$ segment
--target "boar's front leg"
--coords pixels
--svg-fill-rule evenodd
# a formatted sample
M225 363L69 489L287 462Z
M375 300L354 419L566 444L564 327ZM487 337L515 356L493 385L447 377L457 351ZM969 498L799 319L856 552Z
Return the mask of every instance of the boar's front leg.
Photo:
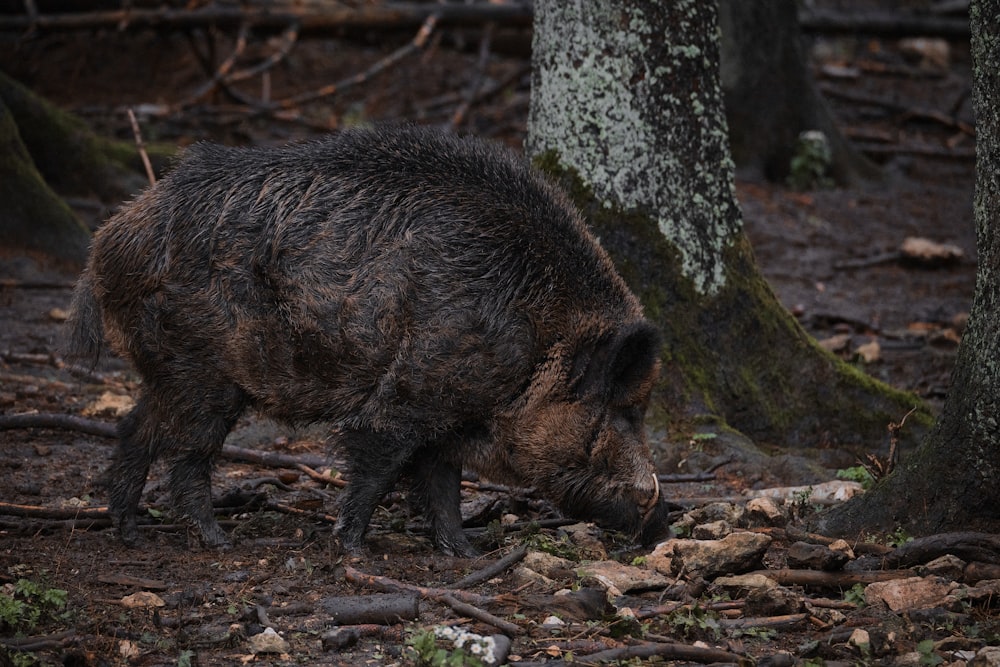
M427 520L435 543L441 551L447 554L465 557L474 557L480 554L470 543L462 530L462 518L460 510L461 465L443 456L435 456L429 447L418 451L408 472L412 479L413 504L422 509Z
M366 431L345 431L341 436L341 443L347 459L349 478L340 507L335 531L344 549L349 552L357 552L362 548L365 532L375 508L381 500L395 485L416 447L411 441L389 434Z

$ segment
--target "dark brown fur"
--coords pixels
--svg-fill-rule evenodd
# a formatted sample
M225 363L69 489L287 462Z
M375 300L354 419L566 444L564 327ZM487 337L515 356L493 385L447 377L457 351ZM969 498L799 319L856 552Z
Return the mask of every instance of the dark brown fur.
M278 149L193 146L168 177L125 207L99 231L75 295L73 342L78 355L97 359L103 334L112 350L131 360L144 380L136 407L119 425L120 443L110 474L110 509L126 542L135 541L137 504L152 460L167 458L176 508L196 524L207 545L224 545L227 539L211 515L210 467L232 425L248 406L285 423L329 422L341 431L350 474L337 529L347 548L359 547L375 504L406 474L423 504L440 549L471 554L459 516L459 480L463 465L497 481L535 486L567 513L647 537L664 533L666 520L641 422L658 369L658 339L636 300L566 198L511 153L487 143L416 129L350 130L321 140Z

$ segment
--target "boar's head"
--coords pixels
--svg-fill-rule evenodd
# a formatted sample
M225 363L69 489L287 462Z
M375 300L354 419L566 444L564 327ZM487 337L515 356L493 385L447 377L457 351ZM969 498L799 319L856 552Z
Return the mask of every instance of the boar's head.
M553 346L546 361L536 372L518 408L511 416L509 436L500 442L513 476L532 486L556 504L563 513L641 538L646 545L668 534L667 504L661 495L643 425L650 394L659 373L659 333L647 322L639 321L593 337L590 342L564 341Z

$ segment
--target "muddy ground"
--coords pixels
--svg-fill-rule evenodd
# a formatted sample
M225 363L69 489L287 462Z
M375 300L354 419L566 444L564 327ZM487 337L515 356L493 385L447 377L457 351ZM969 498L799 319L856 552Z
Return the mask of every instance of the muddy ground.
M106 499L99 482L113 442L106 438L65 429L0 430L0 502L38 508L26 518L7 505L0 520L0 591L42 609L39 599L10 588L21 579L68 592L65 606L15 627L0 606L0 638L37 637L5 661L75 664L411 664L401 651L406 636L448 621L488 635L496 629L426 598L417 619L368 634L340 649L322 637L335 626L327 607L335 596L367 596L373 589L348 580L346 566L424 586L444 586L490 562L437 555L398 497L390 497L373 521L367 558L344 561L330 551L330 515L336 513L337 486L317 481L295 463L323 472L336 467L320 430L295 431L247 417L229 441L235 448L282 453L293 460L271 465L226 459L219 464L213 487L237 546L226 553L188 548L187 532L171 523L157 468L143 497L150 509L141 548L123 549L98 511ZM739 181L738 193L759 265L779 297L809 331L872 374L940 406L975 285L975 240L971 209L974 164L968 152L975 141L956 124L899 109L936 109L970 122L968 46L954 42L944 68L904 54L893 40L839 38L820 41L813 64L819 80L838 89L879 96L896 106L829 97L842 128L867 142L886 177L882 184L796 193L779 184ZM207 137L231 143L288 141L353 122L388 119L448 123L474 80L499 89L467 109L459 129L500 139L518 148L524 135L528 93L524 35L499 33L485 68L480 66L478 31L443 31L427 50L407 57L369 81L280 118L253 116L221 94L164 115L138 113L147 140L186 143ZM0 44L0 68L108 134L131 137L123 109L126 105L176 105L206 80L188 41L182 35L101 31L88 34L60 34ZM113 421L135 391L135 377L123 364L112 362L95 376L58 362L59 328L69 303L71 275L54 274L24 258L0 264L1 275L23 283L0 290L0 413L7 415L38 411ZM968 627L942 621L920 622L852 606L838 622L811 617L770 632L721 631L695 614L651 616L645 636L692 645L697 640L755 659L787 651L800 659L890 662L925 639L953 638L953 645L976 648L995 636L994 618L978 609ZM570 570L550 584L532 583L507 571L469 590L501 599L491 610L524 628L511 649L523 662L591 652L643 634L600 611L562 611L525 598L581 584ZM750 487L816 483L853 463L853 453L824 454L824 472L792 460L721 463L711 444L660 437L654 446L686 464L661 473L715 472L701 481L670 484L669 494L689 507L712 497L733 497ZM593 540L570 539L560 527L499 529L504 515L524 523L558 516L528 491L469 487L464 510L478 546L492 558L523 542L586 559ZM401 35L302 42L271 74L268 85L274 98L344 79L365 69L411 38ZM903 261L892 255L911 235L956 245L965 254L959 261L935 268ZM884 625L898 635L866 657L848 645L844 628ZM246 638L273 626L289 642L283 653L253 655ZM641 552L595 531L609 557L628 563ZM74 199L76 211L95 226L106 216L108 203ZM664 588L633 594L628 606L641 609L664 603ZM163 607L128 607L126 597L144 590L159 595ZM796 593L841 599L848 586L834 585ZM771 567L783 565L785 542L777 540L764 561ZM252 39L245 62L277 45ZM554 609L570 623L554 630L541 625ZM686 589L679 597L694 592L716 601L722 591ZM871 351L877 342L877 356L865 361L857 351ZM260 78L242 86L258 95ZM217 50L227 53L232 43L220 38ZM922 155L927 146L952 155Z

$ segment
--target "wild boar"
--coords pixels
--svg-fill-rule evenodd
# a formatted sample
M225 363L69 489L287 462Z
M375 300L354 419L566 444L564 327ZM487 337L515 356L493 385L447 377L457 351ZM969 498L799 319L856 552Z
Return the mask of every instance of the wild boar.
M136 513L150 465L159 456L167 460L174 509L194 525L207 546L226 546L227 538L212 515L210 471L229 431L248 407L286 424L328 422L337 432L349 472L335 531L346 549L358 550L375 506L403 478L409 482L439 550L464 556L475 552L460 528L460 477L464 467L499 482L534 487L566 513L651 541L666 532L666 510L644 433L643 418L659 370L659 335L567 197L512 152L482 140L462 139L426 128L351 129L320 139L280 148L230 148L204 143L191 147L167 176L127 205L96 232L88 264L74 293L71 351L96 363L104 343L132 363L143 380L135 407L117 426L120 440L109 474L109 509L126 544L136 542Z

